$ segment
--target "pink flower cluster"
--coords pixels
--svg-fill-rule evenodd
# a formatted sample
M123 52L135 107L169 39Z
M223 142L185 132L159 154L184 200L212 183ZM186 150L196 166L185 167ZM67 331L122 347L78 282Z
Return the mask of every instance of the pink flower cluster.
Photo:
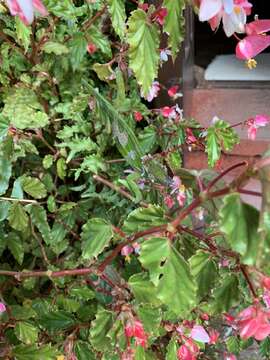
M6 0L10 13L14 16L18 15L21 20L27 25L31 24L33 22L34 18L34 12L35 10L41 14L42 16L46 16L49 14L48 13L44 5L43 5L41 0Z
M270 123L270 116L268 116L264 114L259 114L254 117L247 120L246 124L248 128L248 138L252 140L255 140L257 133L257 132L260 127L264 127Z
M178 350L177 354L178 360L196 360L200 352L198 345L194 341L200 342L202 343L211 345L216 344L219 338L219 332L213 329L209 329L209 334L202 325L193 325L189 322L185 322L186 326L189 327L191 326L191 330L189 336L189 337L183 335L183 330L182 326L177 329L180 334L180 338L182 339L183 343Z
M217 29L222 21L225 34L229 37L236 33L247 34L243 39L239 41L236 47L236 57L242 60L250 60L267 48L270 44L270 35L265 35L266 32L270 31L270 20L265 19L261 20L256 20L247 24L247 16L251 14L252 4L247 0L194 0L196 5L199 7L199 17L200 21L208 21L213 31ZM251 68L257 64L255 63L250 63L249 67Z
M135 340L135 345L137 346L139 345L143 347L146 347L147 343L147 336L144 330L143 325L138 319L132 319L127 322L125 326L125 334L128 339L130 338L134 338Z

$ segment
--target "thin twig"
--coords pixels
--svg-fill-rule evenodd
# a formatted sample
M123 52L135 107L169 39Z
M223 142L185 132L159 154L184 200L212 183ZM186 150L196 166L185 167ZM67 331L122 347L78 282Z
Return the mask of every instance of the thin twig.
M37 241L40 247L43 258L45 263L49 266L51 265L49 261L44 247L41 240L40 239L36 233L34 229L34 227L32 221L30 221L31 225L32 234Z
M39 202L35 200L23 199L16 198L4 197L0 197L0 201L8 201L17 202L24 203L35 204L39 204Z
M249 287L250 291L251 292L253 297L256 298L257 298L257 295L255 290L248 273L245 265L240 265L240 269L243 274L243 275L245 278Z
M230 172L239 167L243 166L247 166L249 164L245 161L238 163L233 165L226 169L216 177L210 182L209 183L206 188L205 191L207 191L207 192L220 180Z
M93 175L93 178L97 181L102 183L110 188L115 191L119 193L128 199L133 202L136 202L134 197L128 192L124 190L120 187L116 185L102 177L98 175ZM148 207L148 204L142 201L138 203L144 207Z

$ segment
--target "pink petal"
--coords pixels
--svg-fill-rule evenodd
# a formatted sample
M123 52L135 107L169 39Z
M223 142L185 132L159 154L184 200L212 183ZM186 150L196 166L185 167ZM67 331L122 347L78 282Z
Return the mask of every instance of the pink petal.
M222 9L222 0L202 0L201 3L199 13L199 20L202 21L207 21L209 20L218 14Z
M36 10L43 16L47 16L48 15L48 11L47 10L43 4L40 0L33 0L33 5Z
M240 337L243 339L247 339L255 335L257 331L260 326L260 323L259 323L257 318L253 318L255 319L251 319L245 320L241 322Z
M209 335L208 334L203 327L199 325L195 325L191 331L191 338L196 341L198 341L204 343L209 343L210 339Z
M264 324L260 326L257 330L254 336L255 339L259 341L264 340L270 333L270 324Z
M218 14L209 20L210 28L211 26L212 31L214 31L219 27L222 17L220 12L219 14Z
M22 12L23 18L24 16L28 24L31 24L34 18L34 12L32 0L17 0L17 1Z
M5 312L6 311L6 307L4 303L0 302L0 314Z
M14 16L18 14L21 10L16 0L7 0L7 5L12 16Z
M239 41L236 47L236 55L238 59L245 60L251 59L260 53L264 50L269 46L270 46L270 36L258 35L250 35L243 39L243 40Z
M133 250L134 250L132 246L127 245L123 247L121 251L121 255L123 256L127 256L131 254L132 252L133 254Z
M255 141L254 140L256 139L257 131L258 130L257 127L253 126L250 126L248 129L248 139Z
M267 125L270 121L270 117L266 115L260 114L261 115L256 115L254 119L254 125L256 125L258 127L262 127Z
M261 34L266 32L270 31L270 20L266 19L262 20L258 20L251 22L246 25L246 33L249 35Z

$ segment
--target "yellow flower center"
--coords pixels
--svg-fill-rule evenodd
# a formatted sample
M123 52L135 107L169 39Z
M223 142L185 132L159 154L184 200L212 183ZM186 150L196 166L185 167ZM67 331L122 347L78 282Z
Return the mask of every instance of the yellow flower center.
M241 10L242 9L238 6L236 6L234 7L234 11L238 16L240 14Z
M65 360L65 359L64 355L61 355L57 356L56 360Z
M254 59L252 58L248 60L247 59L246 64L247 68L251 70L255 68L256 68L257 64L257 61Z

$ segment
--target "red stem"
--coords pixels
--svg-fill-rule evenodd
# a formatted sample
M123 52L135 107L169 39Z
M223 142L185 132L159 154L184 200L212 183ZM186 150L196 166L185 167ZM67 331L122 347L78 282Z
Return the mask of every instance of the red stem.
M241 194L245 194L253 196L262 197L262 193L254 191L242 189L237 189L237 191Z
M221 173L208 184L205 191L209 192L209 191L216 183L230 172L235 169L242 166L246 166L249 164L245 161L238 163L231 166L225 170Z

